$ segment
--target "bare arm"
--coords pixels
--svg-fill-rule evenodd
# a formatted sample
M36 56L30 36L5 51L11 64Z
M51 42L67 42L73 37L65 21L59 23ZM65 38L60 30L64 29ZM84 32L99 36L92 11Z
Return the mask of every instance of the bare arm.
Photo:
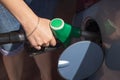
M42 18L39 18L27 5L23 0L11 0L13 1L9 0L0 0L1 3L15 16L22 25L24 30L25 30L27 36L28 35L37 27L35 26L38 26L36 30L28 37L28 39L34 48L35 47L36 49L40 49L40 46L45 45L50 45L48 44L55 45L56 43L56 42L54 38L50 29L49 24L50 20ZM38 23L38 17L40 20Z
M36 27L34 25L38 24L37 23L38 18L32 11L25 3L23 0L11 0L13 1L9 0L1 0L1 1L5 6L18 20L19 22L20 20L20 22L23 26L26 31L27 31L28 28L30 29L32 29L28 27L30 27L29 25L33 25L33 28Z

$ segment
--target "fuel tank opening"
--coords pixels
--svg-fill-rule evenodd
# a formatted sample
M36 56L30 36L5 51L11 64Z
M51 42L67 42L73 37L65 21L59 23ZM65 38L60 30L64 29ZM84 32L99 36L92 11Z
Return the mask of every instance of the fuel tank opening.
M92 19L89 19L85 21L83 28L83 34L82 32L83 37L81 37L85 40L89 40L94 42L100 45L101 47L102 45L102 39L101 32L99 26L96 21ZM89 33L92 34L93 34L93 36L89 36L88 38ZM88 36L85 36L86 35Z

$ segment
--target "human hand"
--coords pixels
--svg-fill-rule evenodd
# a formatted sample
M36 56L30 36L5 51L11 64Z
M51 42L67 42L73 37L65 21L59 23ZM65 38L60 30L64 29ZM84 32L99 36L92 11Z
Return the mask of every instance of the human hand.
M56 42L50 28L49 24L50 20L42 18L39 18L40 21L38 23L38 17L31 9L24 1L25 0L11 0L14 2L12 2L9 0L0 0L0 4L1 2L13 15L21 24L26 34L27 36L28 34L27 38L31 45L35 48L39 50L40 48L41 50L41 46L47 46L52 45L52 46L56 45ZM37 26L35 25L38 24Z
M27 34L27 33L25 34L28 35L27 37L31 45L38 50L42 49L41 48L41 46L49 46L50 45L55 46L56 45L56 41L53 35L49 25L50 21L50 20L43 18L39 18L39 21L37 26L31 34ZM29 31L29 30L26 32L31 33Z

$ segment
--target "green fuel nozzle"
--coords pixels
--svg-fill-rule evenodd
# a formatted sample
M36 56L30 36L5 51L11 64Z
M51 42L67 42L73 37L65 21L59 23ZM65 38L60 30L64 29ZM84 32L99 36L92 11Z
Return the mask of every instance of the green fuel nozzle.
M55 37L61 42L66 45L69 45L71 40L71 38L74 38L72 37L76 38L80 38L81 34L81 32L80 28L78 28L71 26L71 25L64 22L63 19L59 18L55 18L51 20L50 25L50 26Z

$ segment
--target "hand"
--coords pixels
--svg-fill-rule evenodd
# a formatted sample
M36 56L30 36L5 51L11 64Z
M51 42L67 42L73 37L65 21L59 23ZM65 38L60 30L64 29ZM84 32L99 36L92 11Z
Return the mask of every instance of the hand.
M50 28L49 24L50 20L42 18L41 17L38 25L37 24L37 29L36 26L37 22L38 24L37 20L38 22L38 17L29 7L24 1L25 0L13 0L13 2L12 2L9 0L0 0L1 3L12 13L21 24L27 36L28 35L30 36L28 37L27 38L33 47L39 50L40 48L41 50L41 46L47 46L52 45L52 46L56 45L56 42ZM31 33L32 31L32 35Z
M56 45L56 41L53 35L49 25L50 21L50 20L44 18L40 18L39 22L37 26L39 26L33 31L35 32L31 32L33 33L27 37L33 47L39 50L41 49L41 46L49 46L50 45L55 46Z

